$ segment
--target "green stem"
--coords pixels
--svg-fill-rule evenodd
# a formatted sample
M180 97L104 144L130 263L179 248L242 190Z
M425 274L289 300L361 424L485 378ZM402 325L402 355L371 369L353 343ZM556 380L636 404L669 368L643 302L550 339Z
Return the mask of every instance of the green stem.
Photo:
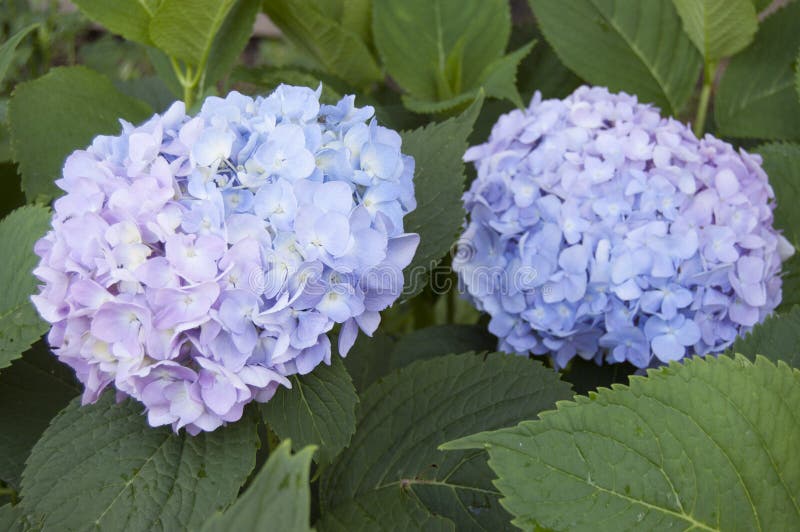
M705 131L705 126L710 99L711 94L713 87L716 71L716 63L706 63L704 69L704 79L693 128L695 134L699 139Z

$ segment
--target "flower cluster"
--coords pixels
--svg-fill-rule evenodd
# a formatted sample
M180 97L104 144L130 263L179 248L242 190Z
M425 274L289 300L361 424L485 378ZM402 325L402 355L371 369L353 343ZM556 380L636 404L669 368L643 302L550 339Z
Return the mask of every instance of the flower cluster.
M93 402L108 385L144 403L151 426L170 424L194 434L240 419L245 403L270 400L279 385L290 386L287 375L310 373L320 362L331 363L331 345L327 333L339 323L338 350L344 357L360 330L371 336L380 321L379 312L394 302L403 288L403 268L411 262L420 237L403 232L403 216L415 208L412 158L402 154L400 135L375 123L372 107L355 108L353 96L343 98L336 106L319 105L319 91L283 85L267 97L251 98L237 93L206 99L197 117L188 117L180 102L138 127L124 122L121 136L97 136L90 148L69 155L58 185L67 193L55 202L52 230L35 245L41 260L34 274L45 283L32 299L40 314L53 325L48 340L60 360L72 366L85 386L83 402Z
M689 353L707 354L723 350L771 312L781 300L780 263L794 252L790 244L772 228L774 195L758 158L709 135L699 141L685 124L661 117L658 110L626 94L612 94L603 88L581 87L565 100L542 100L538 93L527 110L516 110L498 119L488 143L468 149L464 160L475 162L479 175L463 198L471 218L461 241L471 252L457 254L453 261L461 282L476 306L492 315L489 328L500 340L500 350L519 353L552 354L555 366L564 367L575 355L600 362L629 362L641 368L678 359Z

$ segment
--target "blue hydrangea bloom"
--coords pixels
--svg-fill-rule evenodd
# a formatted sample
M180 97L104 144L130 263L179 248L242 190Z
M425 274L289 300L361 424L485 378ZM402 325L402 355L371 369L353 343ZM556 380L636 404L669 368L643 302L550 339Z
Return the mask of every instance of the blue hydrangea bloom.
M781 299L780 263L795 251L773 227L774 196L758 155L747 154L708 134L699 141L685 124L661 117L658 110L624 93L612 94L604 88L581 87L565 100L543 100L537 92L527 110L515 110L499 118L487 143L469 149L464 159L475 163L478 175L463 199L470 218L452 264L469 299L492 317L488 329L499 338L499 349L522 354L550 354L556 367L563 367L575 356L598 362L629 362L642 369L689 355L721 352L775 309Z
M414 256L420 237L403 231L403 217L414 208L414 159L402 153L400 135L376 124L373 107L356 108L351 95L334 106L319 105L320 90L282 85L267 97L251 98L235 92L224 98L208 97L197 117L186 116L182 102L137 127L124 122L121 136L98 136L89 148L69 155L57 185L67 193L55 201L52 230L35 245L41 260L34 273L44 283L33 301L43 318L53 325L48 340L59 359L73 367L85 387L83 403L93 402L108 385L144 403L151 426L168 425L195 434L240 419L245 403L270 400L279 385L290 387L289 375L310 373L319 363L331 364L331 344L327 334L339 323L338 351L344 357L360 330L371 336L380 322L379 312L396 301L403 287L402 270Z

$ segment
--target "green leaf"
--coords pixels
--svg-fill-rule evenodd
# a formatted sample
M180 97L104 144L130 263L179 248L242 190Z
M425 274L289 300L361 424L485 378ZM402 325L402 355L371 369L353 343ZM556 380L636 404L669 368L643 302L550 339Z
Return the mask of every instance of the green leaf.
M291 439L298 449L313 444L319 447L320 462L330 462L349 442L355 430L355 411L358 400L352 381L344 365L339 357L334 357L330 366L320 365L307 375L296 375L291 377L292 389L280 388L270 401L261 405L262 415L265 421L281 439Z
M788 313L774 314L766 319L763 323L756 325L752 331L744 337L739 337L729 350L730 353L738 353L746 356L751 360L755 360L756 355L762 355L777 363L780 359L795 368L800 368L800 351L798 347L800 343L800 306L794 306Z
M760 13L763 11L772 4L774 3L774 0L752 0L752 1L757 12Z
M322 93L320 99L321 103L334 104L341 99L341 95L334 90L329 84L324 84L318 76L304 71L288 68L275 68L267 67L256 68L236 67L231 75L231 81L235 83L245 83L254 85L254 90L244 92L252 92L263 94L271 92L283 83L292 85L305 86L315 90L322 84Z
M30 296L36 291L37 281L31 273L39 259L33 252L34 242L44 235L50 224L50 213L47 208L40 206L25 206L15 210L0 222L0 254L4 261L0 276L0 283L4 288L4 293L0 301L0 370L16 359L47 331L48 327L47 323L41 320L30 301Z
M82 407L77 399L57 416L35 446L27 462L22 481L22 505L26 514L43 519L45 529L64 530L96 528L120 530L197 529L211 513L228 506L255 465L255 451L260 441L252 418L195 437L174 434L166 427L156 429L148 426L139 403L129 400L115 405L112 393L106 393L96 404Z
M357 87L364 87L383 78L382 73L367 46L356 33L345 28L334 20L330 19L315 7L302 0L271 0L263 4L264 10L270 18L293 44L313 58L326 72Z
M312 530L309 525L310 502L309 476L311 461L315 450L313 446L306 447L293 456L291 452L291 441L284 441L271 452L268 460L241 497L223 513L218 513L212 516L203 527L203 532L226 532L232 530L270 530L296 532Z
M74 0L74 4L90 19L104 26L112 32L120 35L127 39L147 45L152 44L149 33L149 24L157 6L157 1L147 0Z
M769 182L775 192L777 203L774 213L776 227L784 230L784 234L797 248L800 243L800 210L797 209L797 205L800 200L800 145L785 143L770 143L759 146L754 150L764 158L762 166L769 176Z
M426 281L427 274L448 251L460 229L465 215L461 198L465 183L464 164L461 158L467 147L467 141L484 99L480 97L460 115L439 123L432 123L412 131L402 132L402 152L415 158L415 175L414 180L417 208L404 219L405 231L419 234L421 240L414 259L405 272L405 283L404 294L408 299L421 291Z
M459 529L483 528L490 530L502 529L509 518L497 504L497 493L491 485L491 474L481 453L471 452L452 454L439 452L436 447L445 441L480 430L503 427L534 416L544 409L552 408L556 400L570 397L569 386L559 380L557 373L528 358L497 353L486 356L473 354L450 355L417 362L392 373L369 387L362 396L358 428L350 445L324 474L320 489L322 508L327 511L374 491L388 491L400 497L403 489L412 491L430 512L452 519Z
M59 361L49 350L47 344L43 341L38 343L7 369L0 373L0 479L18 489L25 461L34 445L55 415L81 392L71 369Z
M22 517L19 506L13 506L9 503L4 505L0 506L0 530L3 530L7 532L15 532L22 530L21 516Z
M543 34L564 63L581 77L593 84L606 86L613 91L626 91L637 95L641 101L655 103L668 114L676 114L683 108L689 99L697 81L701 64L701 57L686 34L681 29L681 22L671 0L573 0L565 2L556 2L549 0L529 0Z
M452 521L440 516L434 516L417 502L413 494L398 490L394 491L386 490L369 492L355 499L351 500L324 514L315 527L320 532L398 532L415 531L438 532L455 531L455 526Z
M29 201L40 199L48 200L60 193L53 182L60 174L65 157L74 150L86 147L96 135L120 133L119 118L138 123L152 115L152 109L145 103L120 93L107 78L83 67L52 68L44 77L17 85L9 105L9 115L13 148L22 178L22 186Z
M795 88L794 66L800 41L800 32L796 31L800 23L800 3L793 2L780 9L763 21L752 45L732 59L721 78L715 102L715 117L719 134L727 136L772 139L800 139L800 104Z
M634 529L649 530L790 530L800 521L800 458L795 444L800 438L797 412L800 407L800 373L783 364L776 366L760 356L754 364L743 357L695 358L650 372L647 378L633 376L629 387L620 386L558 405L558 410L511 428L471 436L443 446L448 449L488 449L490 465L499 478L494 482L503 494L502 505L516 517L512 523L528 531L538 526L562 530Z
M525 107L516 86L517 80L517 72L520 62L529 55L536 42L533 41L528 44L509 54L491 63L482 76L481 86L485 89L487 95L500 99L506 99L510 101L520 108Z
M795 87L797 95L800 100L800 51L798 51L798 55L795 64L795 71L796 69L795 78Z
M14 57L14 53L17 47L24 38L33 30L40 25L37 23L33 23L23 28L18 31L0 46L0 83L2 83L9 67Z
M228 74L245 48L252 34L256 16L261 6L261 0L237 0L215 37L210 53L205 76L205 85L210 86Z
M409 94L413 101L429 102L446 101L478 88L484 69L502 56L508 43L510 32L510 8L506 0L376 0L373 4L373 33L376 47L389 74Z
M758 20L755 7L751 0L672 0L683 22L684 29L707 62L715 62L724 57L732 56L746 47L751 43L758 28Z
M369 46L373 43L372 30L372 0L347 0L343 2L341 23L344 28L352 32L358 36L360 40Z
M389 362L392 349L395 343L394 338L379 331L371 337L360 334L344 361L345 365L353 381L354 385L358 391L363 391L373 382L389 372Z
M154 14L149 27L150 36L153 43L170 56L179 59L192 66L205 66L216 36L236 0L163 0Z

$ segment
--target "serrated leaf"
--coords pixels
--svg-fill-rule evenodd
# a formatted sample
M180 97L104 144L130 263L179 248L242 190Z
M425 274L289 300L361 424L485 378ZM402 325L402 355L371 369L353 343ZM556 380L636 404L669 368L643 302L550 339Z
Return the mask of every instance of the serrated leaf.
M206 64L215 38L236 0L163 0L154 14L149 27L150 38L154 44L169 55L195 67Z
M558 411L507 429L474 435L446 445L447 449L488 449L490 465L499 478L494 483L504 495L502 503L515 517L513 524L528 531L540 526L561 530L635 529L648 530L790 530L800 521L800 457L794 444L800 437L797 411L800 406L800 372L759 357L754 364L743 357L692 359L650 372L648 378L633 377L629 387L604 388L590 397L577 396L577 402L559 403Z
M313 58L326 72L357 87L364 87L383 78L380 68L365 43L353 32L321 13L315 6L301 0L271 0L263 5L264 10L270 18L293 44Z
M291 454L291 441L285 441L272 451L266 463L240 498L223 513L214 514L202 528L203 532L225 532L233 530L270 530L294 532L310 531L309 521L310 507L309 473L314 447L306 447L294 455Z
M505 99L510 101L520 108L525 106L516 87L517 75L517 71L520 63L524 58L528 56L536 43L536 41L533 41L511 53L491 63L487 68L482 76L481 85L485 90L487 95L500 99Z
M4 294L0 301L0 370L16 359L47 331L48 327L47 323L40 319L30 300L30 296L34 293L37 283L31 272L39 260L33 251L34 242L44 235L50 224L50 211L44 206L25 206L15 210L0 222L0 255L4 260L3 267L0 271L0 282L4 288Z
M776 363L781 360L793 367L800 368L800 327L800 306L795 306L787 313L773 314L762 323L755 326L753 330L744 337L739 337L729 350L730 353L738 353L746 356L751 360L755 360L756 355L762 355Z
M41 341L0 374L0 479L18 489L25 461L34 445L55 415L67 405L71 399L80 394L80 388L73 375L72 370L60 362L49 350L45 342Z
M212 513L225 507L233 500L255 464L255 451L260 441L252 418L195 437L174 434L167 428L148 427L140 404L130 400L115 405L112 393L106 393L96 404L81 407L77 399L56 417L35 446L27 462L22 481L22 505L26 515L43 520L44 528L62 530L101 528L132 530L168 529L196 529Z
M418 207L404 219L405 231L420 234L420 243L413 261L404 273L405 279L404 295L409 298L421 291L426 281L427 274L449 250L463 222L465 214L461 200L465 180L463 154L467 148L467 141L482 106L483 98L479 97L461 115L439 123L432 123L417 129L401 133L403 153L415 157L414 184Z
M311 444L319 447L319 458L321 462L328 462L340 452L349 442L355 430L356 419L355 410L358 398L351 379L340 358L334 357L330 366L320 365L307 375L296 375L291 377L292 389L280 388L272 399L261 406L261 412L265 421L281 439L291 439L298 449Z
M415 101L424 102L447 101L477 89L484 69L504 54L510 34L510 8L506 0L376 0L373 4L373 33L376 47L388 73Z
M14 57L14 53L17 47L24 38L33 30L39 26L38 22L22 28L7 40L0 45L0 83L2 83L9 67Z
M316 525L318 532L402 532L411 531L440 532L455 531L455 526L452 521L443 517L433 515L418 503L413 494L399 490L369 492L334 509L325 513Z
M228 74L245 48L252 34L256 16L261 8L261 0L237 0L214 38L210 52L205 75L205 86L211 86Z
M104 26L112 32L120 35L127 39L147 45L152 45L149 33L149 24L157 6L149 0L130 0L126 1L114 0L73 0L74 4L91 20Z
M543 34L565 65L592 84L606 86L613 91L626 91L637 95L641 101L655 103L668 114L676 114L686 105L697 81L701 65L701 57L688 37L681 29L681 22L671 0L573 0L562 2L547 0L529 0Z
M496 490L490 484L490 473L480 453L445 454L437 450L438 445L455 437L473 432L479 428L503 427L552 407L555 401L570 396L569 386L559 380L557 373L528 358L496 353L486 356L471 354L450 355L417 362L392 373L372 385L362 394L358 428L350 444L323 476L320 493L322 506L327 511L373 491L388 491L400 497L402 489L411 490L429 511L453 520L458 528L496 530L503 527L509 517L498 507Z
M152 109L145 103L118 92L109 79L84 67L63 67L51 69L44 77L17 85L10 102L9 113L13 148L22 178L22 186L29 201L40 199L49 200L60 193L53 181L59 177L65 157L74 150L87 146L95 136L120 132L119 118L137 123L152 115Z
M720 81L715 102L715 117L719 134L739 138L800 139L800 104L795 88L795 74L793 69L800 41L800 33L796 30L800 22L800 3L792 2L775 12L762 22L752 45L731 60Z
M715 62L724 57L732 56L746 47L751 43L758 28L758 22L756 10L752 0L672 0L683 22L684 29L707 62Z

